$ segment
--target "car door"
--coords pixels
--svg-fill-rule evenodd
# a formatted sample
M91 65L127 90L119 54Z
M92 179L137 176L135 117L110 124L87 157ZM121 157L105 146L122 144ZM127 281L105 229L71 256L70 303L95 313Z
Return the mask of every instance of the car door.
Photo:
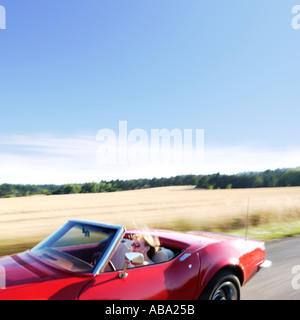
M79 299L86 300L91 300L95 299L104 300L162 300L193 299L197 287L200 265L198 253L192 254L183 254L170 261L162 263L136 267L127 270L127 275L124 279L119 277L120 271L108 272L102 273L98 275L90 282L85 286L80 295Z

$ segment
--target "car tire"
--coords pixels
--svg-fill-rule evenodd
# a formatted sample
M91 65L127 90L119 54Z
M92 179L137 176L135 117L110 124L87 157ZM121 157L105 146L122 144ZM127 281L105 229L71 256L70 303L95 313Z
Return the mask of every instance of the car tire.
M203 291L199 299L200 300L240 300L240 283L238 278L230 271L225 270L219 272L212 278Z

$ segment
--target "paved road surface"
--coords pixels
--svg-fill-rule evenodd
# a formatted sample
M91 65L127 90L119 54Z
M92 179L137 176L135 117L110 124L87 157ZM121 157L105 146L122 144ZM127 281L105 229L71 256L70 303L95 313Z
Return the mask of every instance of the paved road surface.
M241 295L242 300L300 300L300 289L295 288L300 286L300 236L296 236L282 240L277 240L266 244L266 259L271 260L273 265L270 268L262 270L242 288ZM298 265L297 273L292 273L292 269ZM294 283L294 289L292 283Z

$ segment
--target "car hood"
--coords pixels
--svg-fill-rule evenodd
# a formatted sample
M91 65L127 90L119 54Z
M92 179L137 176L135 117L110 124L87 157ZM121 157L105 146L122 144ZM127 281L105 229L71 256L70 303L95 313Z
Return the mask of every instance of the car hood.
M24 253L18 254L3 258L0 259L0 289L7 289L24 285L42 282L48 279L53 278L51 270L43 265L33 258L26 252Z
M72 300L77 299L81 290L94 277L90 275L79 275L62 271L51 267L41 262L37 259L29 252L25 252L20 254L14 255L0 259L0 300L33 300L50 299L59 300L63 299Z

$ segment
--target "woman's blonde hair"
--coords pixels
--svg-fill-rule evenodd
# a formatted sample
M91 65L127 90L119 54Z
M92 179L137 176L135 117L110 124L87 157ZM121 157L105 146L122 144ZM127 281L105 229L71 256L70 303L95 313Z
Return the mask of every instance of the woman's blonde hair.
M145 234L144 233L143 238L147 244L148 243L151 247L153 247L155 251L155 253L159 250L160 244L159 238L157 236L153 236L150 234Z
M148 233L140 233L132 236L132 239L135 240L139 241L143 240L149 245L154 248L155 253L159 250L160 244L159 238Z

